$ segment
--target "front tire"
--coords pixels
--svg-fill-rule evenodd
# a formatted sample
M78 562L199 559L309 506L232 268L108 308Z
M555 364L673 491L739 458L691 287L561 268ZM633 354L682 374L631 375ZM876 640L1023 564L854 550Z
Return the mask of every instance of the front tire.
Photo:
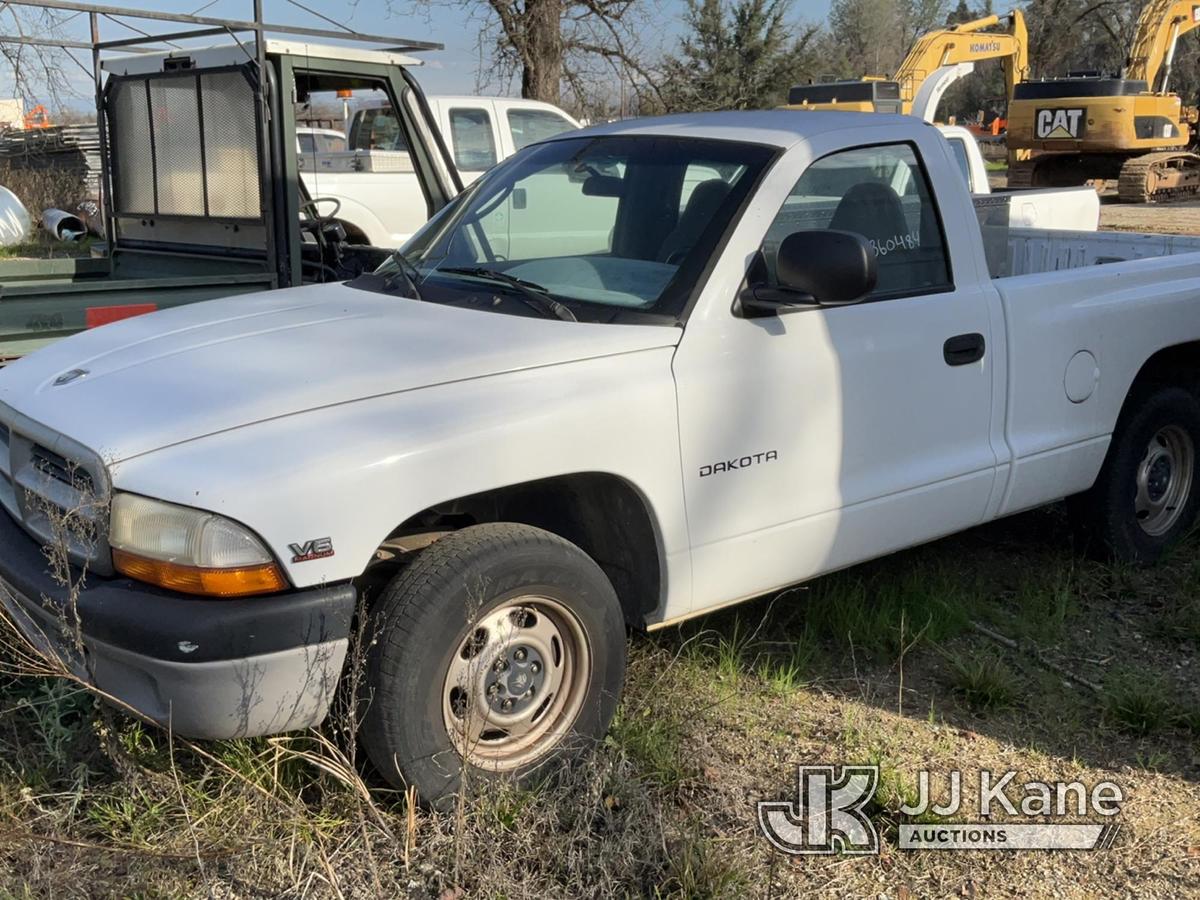
M524 525L502 523L470 527L440 538L389 584L373 614L375 640L367 658L366 686L370 694L361 736L370 759L387 780L398 787L415 786L423 802L441 806L461 789L465 776L510 777L527 782L557 763L573 758L603 737L615 710L625 674L625 621L613 587L596 563L574 545L550 533Z
M1131 396L1122 415L1097 482L1089 491L1072 501L1071 510L1077 530L1089 549L1119 561L1140 564L1153 563L1194 525L1200 504L1200 473L1197 469L1200 446L1200 399L1184 388L1172 386L1154 386Z

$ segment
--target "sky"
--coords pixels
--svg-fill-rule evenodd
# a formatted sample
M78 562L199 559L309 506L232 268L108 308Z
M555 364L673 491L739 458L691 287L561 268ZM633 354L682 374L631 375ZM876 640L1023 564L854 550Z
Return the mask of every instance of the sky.
M299 3L356 31L406 38L442 42L445 50L418 53L424 64L414 73L427 92L437 94L475 94L479 71L488 72L488 59L481 60L477 40L482 23L468 11L476 6L453 3L433 5L383 0L361 0L349 4L328 0L264 0L264 18L270 23L334 27L299 7ZM142 0L103 0L103 4L239 19L253 18L253 0L200 0L149 2ZM647 45L671 48L682 30L683 0L646 0L654 11ZM828 13L829 0L795 0L792 13L797 22L822 22ZM90 86L84 73L68 61L63 68L81 95L79 106L89 105ZM104 22L102 36L109 39L134 36L134 32L113 23ZM492 82L485 86L483 93L496 94L519 92L519 83L508 85ZM140 21L132 23L147 31L173 31L183 27L169 23L156 24ZM13 87L10 72L0 70L0 98L13 95ZM68 25L73 37L86 41L86 20L82 16ZM10 12L0 12L0 33L8 34L14 31ZM89 66L86 52L77 54Z

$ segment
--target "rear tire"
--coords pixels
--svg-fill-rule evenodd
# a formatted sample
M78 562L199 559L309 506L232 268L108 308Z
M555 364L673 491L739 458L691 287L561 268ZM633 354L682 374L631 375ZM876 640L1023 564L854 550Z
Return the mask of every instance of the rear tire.
M1195 521L1200 501L1200 472L1197 467L1200 444L1200 399L1182 387L1154 385L1131 395L1117 425L1104 465L1093 488L1071 500L1070 508L1076 531L1089 551L1123 562L1147 565L1158 560L1168 548L1187 533Z
M445 536L425 550L389 584L373 614L375 641L368 655L366 685L370 694L361 735L368 756L384 777L396 787L414 786L423 802L444 807L469 779L511 777L526 783L590 748L605 735L615 710L624 678L625 634L623 613L611 584L595 562L574 545L550 533L529 526L502 523L474 526Z

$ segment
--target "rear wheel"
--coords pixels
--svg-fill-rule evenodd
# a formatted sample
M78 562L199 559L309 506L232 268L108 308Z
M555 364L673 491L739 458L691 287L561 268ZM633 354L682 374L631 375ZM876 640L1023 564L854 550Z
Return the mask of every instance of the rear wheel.
M1192 527L1200 504L1197 467L1197 450L1200 446L1200 402L1194 394L1180 387L1156 386L1131 397L1119 423L1100 475L1092 489L1072 502L1072 513L1078 530L1091 549L1121 561L1151 564Z
M625 637L623 616L611 584L596 564L577 547L549 533L519 524L488 524L465 529L442 538L427 549L387 587L374 614L377 639L368 656L366 684L370 694L361 737L373 764L396 786L415 786L422 800L437 805L449 800L471 775L529 780L553 765L578 755L604 735L615 709L624 675Z

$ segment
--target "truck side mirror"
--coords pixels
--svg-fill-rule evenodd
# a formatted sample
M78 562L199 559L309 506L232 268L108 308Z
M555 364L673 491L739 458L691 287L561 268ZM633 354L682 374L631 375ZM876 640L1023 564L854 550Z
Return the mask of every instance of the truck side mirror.
M755 286L745 290L740 298L741 313L749 318L776 315L806 307L848 305L861 301L877 284L877 269L875 253L861 235L852 232L833 230L793 231L779 245L776 259L777 287Z
M858 302L875 287L877 280L876 256L867 241L857 233L834 230L794 231L781 242L777 257L777 278L779 285L799 293L810 294L819 305L844 305Z

